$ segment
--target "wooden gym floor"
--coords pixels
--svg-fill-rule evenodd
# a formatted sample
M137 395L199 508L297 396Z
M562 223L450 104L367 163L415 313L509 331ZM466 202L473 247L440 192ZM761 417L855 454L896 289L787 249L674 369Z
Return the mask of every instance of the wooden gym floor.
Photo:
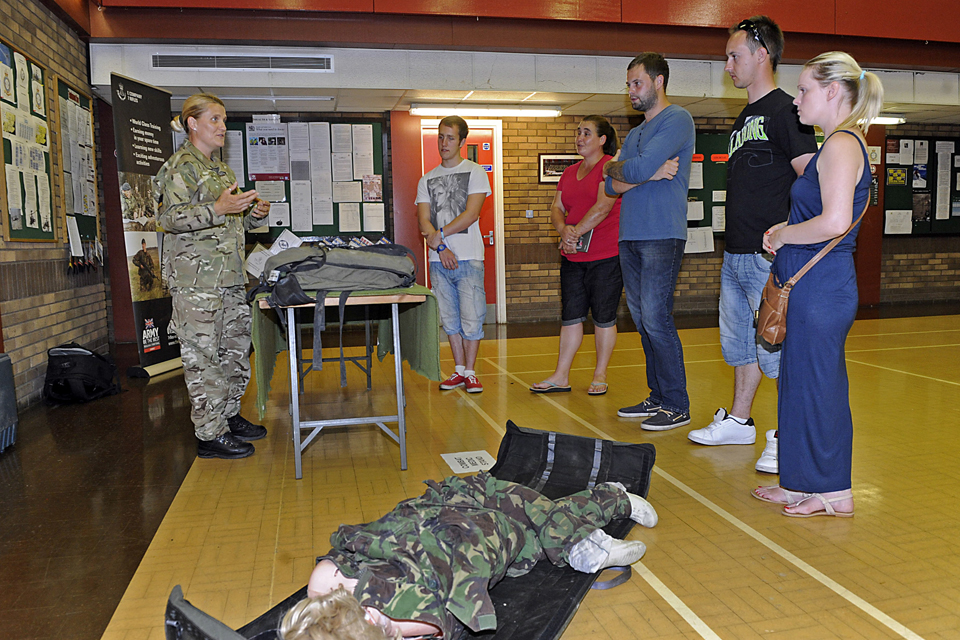
M486 390L480 395L438 391L436 383L406 371L409 470L399 471L399 448L374 426L326 430L304 453L304 479L294 480L285 365L278 365L265 421L271 435L256 444L257 455L241 461L197 460L192 463L102 637L110 640L163 639L162 613L171 588L179 583L192 603L238 628L305 584L315 557L329 549L328 538L339 524L374 520L400 500L422 493L422 480L451 473L439 454L483 449L495 455L508 418L521 426L656 445L658 457L649 497L661 516L656 529L635 528L631 535L647 542L648 550L630 582L612 591L590 592L564 636L564 640L644 638L802 639L851 638L960 639L960 512L960 428L960 315L857 320L846 346L855 430L853 473L857 515L851 519L789 519L748 494L757 484L774 484L777 478L753 471L768 429L776 427L776 388L770 380L762 384L754 408L759 440L752 446L701 447L686 440L687 431L707 425L718 407L730 405L733 371L721 361L717 328L682 329L693 424L664 433L641 432L637 420L617 418L615 410L645 398L643 358L637 333L622 330L609 372L610 392L600 397L586 396L594 361L592 336L587 336L574 365L572 394L532 395L526 387L548 376L555 364L557 337L494 338L483 341L477 370ZM350 371L348 387L340 390L336 366L308 377L305 412L311 417L389 412L394 395L390 357L374 371L374 390L367 392L359 371ZM253 384L244 404L246 416L254 419ZM445 373L453 368L446 344L440 353Z

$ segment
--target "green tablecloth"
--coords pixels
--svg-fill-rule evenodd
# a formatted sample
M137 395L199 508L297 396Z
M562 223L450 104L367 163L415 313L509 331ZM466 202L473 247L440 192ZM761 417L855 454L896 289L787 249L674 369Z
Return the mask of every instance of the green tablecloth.
M411 369L431 380L441 381L439 358L439 318L436 298L430 290L420 285L404 288L353 292L350 299L371 296L402 294L427 296L424 303L401 303L399 311L401 348L403 360L407 361ZM252 340L254 347L254 361L257 390L257 404L260 420L264 418L267 400L278 354L287 349L287 336L274 309L260 309L259 300L267 295L262 293L254 302L252 312ZM393 349L392 319L379 320L377 356L382 361ZM339 299L339 292L329 292L328 298Z

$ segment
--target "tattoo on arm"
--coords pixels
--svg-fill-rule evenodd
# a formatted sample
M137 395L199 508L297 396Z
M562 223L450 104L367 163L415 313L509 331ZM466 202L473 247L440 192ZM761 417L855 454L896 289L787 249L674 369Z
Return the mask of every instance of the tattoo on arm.
M624 161L618 161L614 162L610 162L605 166L607 176L622 182L629 182L625 177L623 171Z

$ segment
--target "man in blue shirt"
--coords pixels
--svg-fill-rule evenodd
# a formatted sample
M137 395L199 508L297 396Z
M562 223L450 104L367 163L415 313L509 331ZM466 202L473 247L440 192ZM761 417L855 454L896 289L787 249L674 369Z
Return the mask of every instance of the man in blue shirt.
M669 75L668 63L660 54L647 52L639 55L628 66L626 84L633 109L644 113L646 120L628 134L617 160L609 162L604 168L607 193L622 193L619 245L621 267L629 310L640 334L645 357L649 396L637 405L620 409L618 417L647 417L640 428L653 431L669 430L690 423L690 416L682 348L672 317L673 298L687 236L686 211L691 162L695 144L695 126L690 112L667 101L666 92ZM680 165L673 180L651 180L663 163L675 158Z

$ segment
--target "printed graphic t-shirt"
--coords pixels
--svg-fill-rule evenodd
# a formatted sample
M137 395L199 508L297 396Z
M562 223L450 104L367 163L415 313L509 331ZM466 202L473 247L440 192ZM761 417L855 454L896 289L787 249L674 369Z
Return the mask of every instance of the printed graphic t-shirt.
M482 167L471 161L464 159L456 167L450 168L439 165L424 175L419 181L416 203L430 203L431 223L437 230L451 222L465 210L468 196L477 193L482 193L488 196L492 193L486 173ZM446 243L458 260L483 260L484 249L478 221L456 234L446 234ZM428 261L440 262L438 253L430 248Z
M792 97L780 89L775 89L762 98L744 108L735 123L729 141L727 175L725 251L736 254L757 253L762 252L762 238L765 231L775 224L786 221L790 208L790 190L798 175L790 163L794 158L818 151L812 127L801 125Z

